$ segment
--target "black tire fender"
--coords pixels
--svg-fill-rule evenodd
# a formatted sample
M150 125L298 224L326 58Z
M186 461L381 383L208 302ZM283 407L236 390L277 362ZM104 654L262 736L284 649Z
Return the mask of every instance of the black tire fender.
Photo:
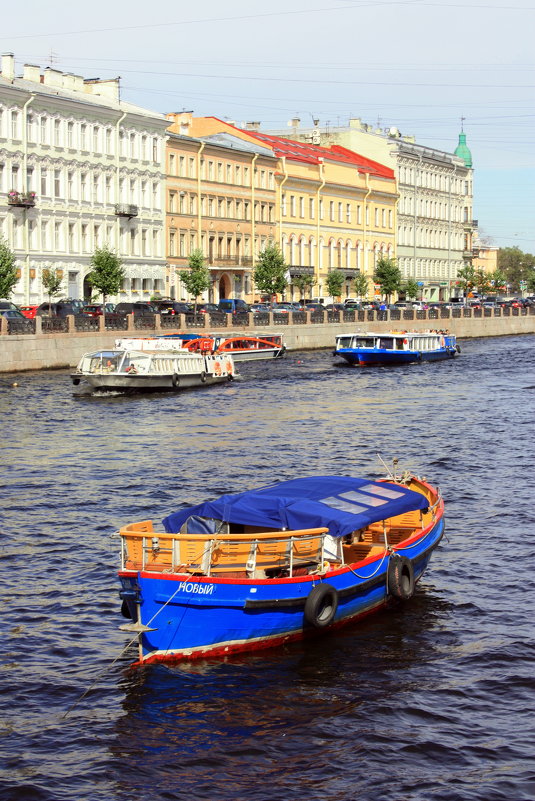
M179 388L180 384L180 376L176 373L174 373L172 377L172 384L173 388Z
M73 385L78 386L80 383L80 378L76 377L71 379L73 380L72 381Z
M390 595L400 600L407 600L411 598L414 593L415 586L414 571L412 563L407 557L394 553L389 560L387 575L387 590Z
M205 383L207 379L207 375L205 371L202 371L200 375L200 379L202 383Z
M335 616L338 606L338 592L332 585L325 583L321 583L313 587L306 600L304 610L304 617L306 622L316 628L324 628L331 624Z

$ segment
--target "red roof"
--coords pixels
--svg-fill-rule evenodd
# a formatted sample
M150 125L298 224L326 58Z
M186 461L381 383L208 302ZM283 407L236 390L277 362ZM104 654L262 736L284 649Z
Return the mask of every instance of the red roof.
M276 156L285 157L291 160L314 164L318 164L325 160L353 165L361 173L366 173L394 180L395 174L393 170L380 163L365 157L339 145L333 145L325 147L263 133L255 129L240 129L230 123L220 120L216 117L211 117L230 129L234 128L252 138L264 143L272 148Z
M387 178L394 179L394 171L384 165L365 157L339 145L333 145L325 147L263 133L258 131L247 130L245 133L271 146L277 156L308 163L317 164L325 160L354 165L361 173L368 173Z

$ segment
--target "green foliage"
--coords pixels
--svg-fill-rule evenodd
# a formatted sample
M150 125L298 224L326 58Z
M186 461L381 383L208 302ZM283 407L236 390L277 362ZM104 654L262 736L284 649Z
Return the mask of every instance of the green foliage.
M87 277L88 283L101 295L105 304L107 296L115 295L119 292L122 282L125 276L125 272L121 265L119 257L106 245L101 248L97 248L91 259L92 270Z
M354 287L357 298L366 298L368 293L368 277L363 273L359 272L354 279L353 282Z
M416 299L418 295L420 288L417 281L412 278L408 278L405 282L400 285L400 291L404 293L405 297L410 299L411 298Z
M467 265L460 269L457 274L457 285L464 294L467 295L476 287L476 272L474 267L470 265Z
M259 255L254 272L254 282L256 287L261 293L266 294L273 295L282 293L287 285L286 275L287 269L284 261L284 257L278 246L271 242Z
M18 281L15 255L9 247L6 241L0 236L0 298L8 299L12 293L14 287Z
M190 255L188 261L189 268L179 272L179 276L189 295L194 298L195 306L195 312L196 314L197 299L201 294L210 288L211 282L210 271L205 265L204 256L201 249L194 249Z
M391 294L399 290L401 283L401 271L397 266L394 259L381 256L377 262L374 277L375 282L380 285L382 294L386 295L389 300Z
M327 294L333 297L341 297L342 289L345 279L344 273L339 270L331 270L327 275L326 282Z
M59 270L44 268L42 275L42 283L48 295L49 299L60 294L63 281L63 276Z
M498 252L498 269L502 271L506 276L507 282L511 286L513 290L517 291L521 288L520 283L524 282L533 288L533 281L535 277L535 256L529 253L525 253L515 246L514 248L501 248Z
M300 292L300 297L304 299L307 291L310 296L312 287L315 285L316 281L315 277L312 275L300 275L292 278L292 284L298 288Z

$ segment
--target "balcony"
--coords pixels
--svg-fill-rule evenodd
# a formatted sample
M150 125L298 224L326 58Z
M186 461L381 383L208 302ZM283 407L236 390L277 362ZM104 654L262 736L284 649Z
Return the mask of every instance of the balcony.
M209 255L208 260L209 265L213 268L225 268L229 267L236 268L247 268L253 266L253 260L251 257L233 256L218 257L210 256Z
M18 207L26 208L35 206L36 198L35 192L20 192L12 190L8 194L8 205Z
M124 204L115 204L115 215L119 217L132 218L138 216L138 206L131 204Z
M314 266L306 266L290 265L288 269L289 269L290 277L293 278L308 275L313 276L315 270Z

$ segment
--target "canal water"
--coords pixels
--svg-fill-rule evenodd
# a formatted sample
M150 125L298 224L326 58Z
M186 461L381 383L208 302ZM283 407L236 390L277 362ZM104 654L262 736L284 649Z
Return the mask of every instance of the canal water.
M239 382L179 394L99 397L74 394L67 371L25 373L0 377L2 451L0 737L2 801L154 801L181 799L249 801L522 801L535 799L533 684L535 661L533 565L535 337L468 339L455 361L393 368L351 368L336 364L329 351L289 353L284 360L243 365ZM130 521L153 518L156 522L182 505L276 480L315 474L384 475L378 454L439 483L446 497L446 535L411 601L322 639L249 656L181 665L128 669L135 654L122 631L116 577L119 543L113 532Z

